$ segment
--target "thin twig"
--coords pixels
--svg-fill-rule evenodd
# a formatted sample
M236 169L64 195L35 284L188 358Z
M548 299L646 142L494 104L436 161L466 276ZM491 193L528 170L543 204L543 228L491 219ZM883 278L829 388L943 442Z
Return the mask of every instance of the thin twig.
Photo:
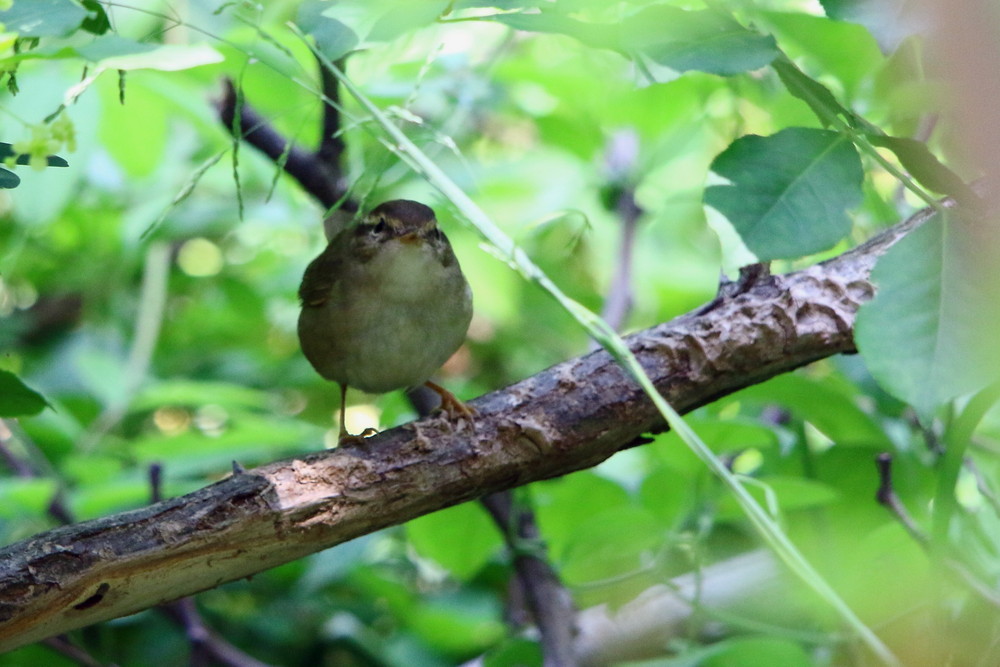
M84 667L105 667L105 665L91 655L85 650L73 644L66 634L58 636L43 640L42 644L54 651L75 662ZM107 667L116 667L113 663Z
M246 654L223 638L205 623L200 614L193 595L158 607L160 611L183 629L187 638L191 645L191 653L189 664L196 667L202 665L221 665L225 667L269 667L265 664ZM151 504L163 500L162 482L163 466L155 462L149 468Z
M929 537L918 525L909 513L896 494L893 487L891 465L892 467L892 455L884 452L876 456L876 464L878 471L880 484L876 494L876 500L893 514L911 537L917 542L926 548L929 544Z
M481 501L500 528L505 541L513 556L514 566L521 592L540 631L545 667L569 667L578 664L573 648L576 612L570 594L562 584L555 570L544 557L544 549L533 513L515 501L512 489L482 497Z
M216 632L204 623L195 605L194 598L188 597L160 607L161 611L183 629L192 646L192 650L189 665L220 665L224 667L271 667L268 663L263 662L247 654L218 636Z
M297 180L305 190L317 199L326 209L334 206L345 196L340 184L341 177L339 169L334 169L316 153L294 146L289 147L289 141L274 129L254 108L240 100L233 82L227 78L223 80L223 95L215 102L216 109L222 123L233 135L258 149L276 163L283 159L282 169ZM350 201L345 201L343 207L349 210Z
M620 223L618 256L601 315L604 320L616 331L621 329L633 304L632 279L634 264L634 248L638 222L643 212L636 201L634 188L629 182L628 174L633 170L638 152L638 139L634 131L622 131L613 136L606 151L606 169L614 197L613 205ZM592 345L592 350L598 347L596 340Z
M23 478L31 478L50 477L56 480L57 488L47 508L47 513L61 524L66 525L74 523L74 517L65 500L64 485L57 477L42 452L15 422L8 423L0 419L0 457L17 476ZM15 436L28 451L23 457L18 455L10 448L9 443ZM31 461L33 452L39 464L34 466Z
M876 464L879 474L880 484L876 494L877 501L892 513L911 537L927 552L933 556L930 540L926 533L920 529L898 497L893 489L891 468L892 456L888 453L881 453L876 458ZM946 570L966 584L984 600L996 607L1000 607L1000 594L969 569L965 564L951 557L944 556L939 559Z

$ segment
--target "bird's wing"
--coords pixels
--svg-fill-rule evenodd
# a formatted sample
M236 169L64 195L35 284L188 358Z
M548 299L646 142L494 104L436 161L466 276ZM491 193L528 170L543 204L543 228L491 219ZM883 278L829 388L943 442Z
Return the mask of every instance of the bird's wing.
M340 264L342 260L340 254L333 251L332 242L325 250L308 265L299 289L298 295L303 307L320 307L329 299L336 277L340 275Z

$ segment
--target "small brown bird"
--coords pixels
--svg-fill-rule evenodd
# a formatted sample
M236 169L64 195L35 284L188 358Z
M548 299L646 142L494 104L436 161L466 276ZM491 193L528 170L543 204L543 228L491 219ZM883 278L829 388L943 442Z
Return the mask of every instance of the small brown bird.
M299 291L302 308L298 322L298 334L304 354L320 375L341 385L340 442L361 439L348 433L345 426L345 399L348 386L373 394L425 384L442 396L442 408L453 416L472 412L448 391L427 380L462 344L472 316L472 293L447 237L439 230L433 209L415 201L392 200L375 207L356 227L344 229L333 237L324 251L307 266Z

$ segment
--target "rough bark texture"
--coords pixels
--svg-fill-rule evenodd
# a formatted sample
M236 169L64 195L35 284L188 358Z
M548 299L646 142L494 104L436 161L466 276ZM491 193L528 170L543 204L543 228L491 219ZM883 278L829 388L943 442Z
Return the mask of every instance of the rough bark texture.
M281 461L245 471L196 492L137 510L50 531L0 550L0 650L7 650L79 627L131 613L235 580L379 529L489 493L591 467L664 426L650 401L603 350L552 367L512 386L471 401L477 413L474 423L452 425L434 417L387 431L358 445ZM868 274L876 257L926 216L919 215L858 248L835 259L792 274L761 279L727 291L707 307L628 337L627 342L666 399L682 412L817 359L854 350L852 332L856 308L875 293Z

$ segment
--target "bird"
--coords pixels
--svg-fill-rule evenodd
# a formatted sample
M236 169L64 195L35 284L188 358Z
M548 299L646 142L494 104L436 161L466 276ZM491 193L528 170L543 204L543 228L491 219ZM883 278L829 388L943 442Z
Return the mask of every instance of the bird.
M450 417L471 416L471 409L442 387L429 379L463 343L473 314L472 291L447 238L440 229L432 208L416 201L397 199L377 205L358 224L336 232L320 255L307 266L298 293L301 305L297 331L304 356L321 376L340 385L340 415L339 444L362 441L372 429L358 435L349 434L345 425L346 394L349 386L370 393L383 393L424 384L441 396L441 407Z

